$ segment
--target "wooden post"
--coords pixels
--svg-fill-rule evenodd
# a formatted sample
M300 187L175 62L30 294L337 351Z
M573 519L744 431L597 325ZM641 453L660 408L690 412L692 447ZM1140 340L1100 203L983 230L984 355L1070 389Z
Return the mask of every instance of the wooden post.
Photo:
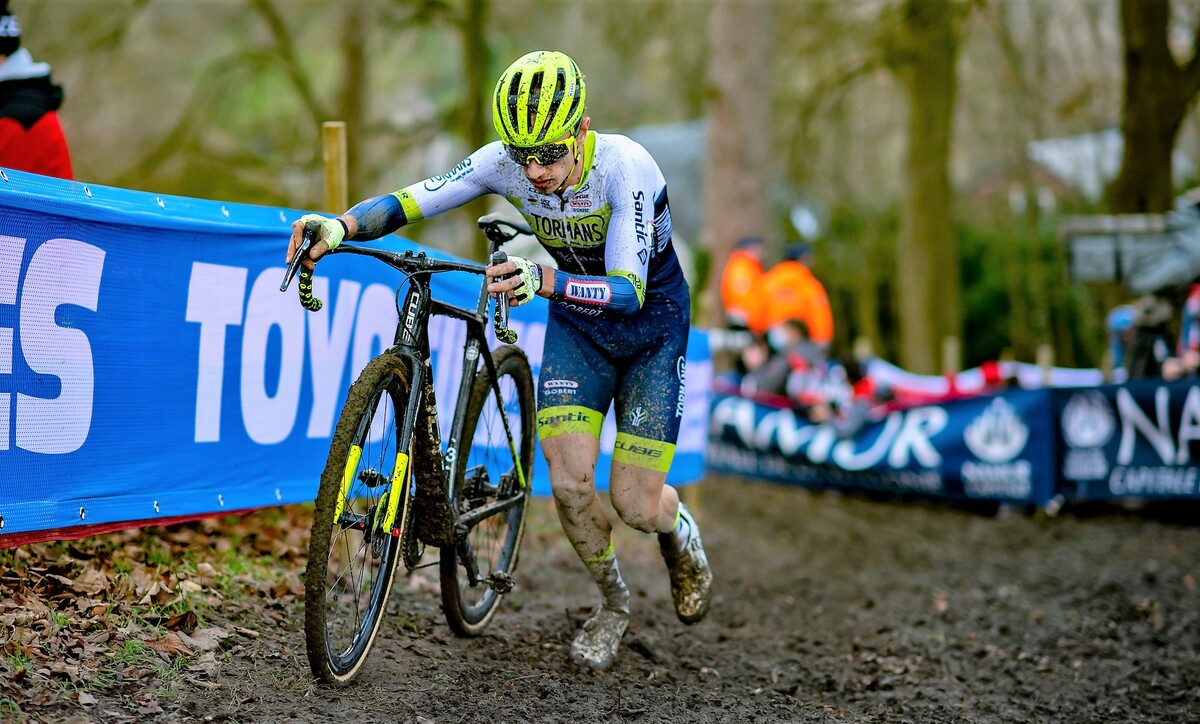
M327 210L340 215L349 207L346 128L345 122L337 121L324 122L322 126L325 178L325 205Z
M1052 345L1046 343L1042 343L1037 346L1036 354L1037 360L1037 364L1041 372L1042 386L1047 387L1051 385L1051 373L1054 362L1054 350Z
M853 358L860 362L865 362L871 359L874 355L872 342L870 338L866 336L860 336L853 342Z
M956 336L951 335L943 337L942 348L942 373L948 375L960 373L962 364L961 353L961 340Z

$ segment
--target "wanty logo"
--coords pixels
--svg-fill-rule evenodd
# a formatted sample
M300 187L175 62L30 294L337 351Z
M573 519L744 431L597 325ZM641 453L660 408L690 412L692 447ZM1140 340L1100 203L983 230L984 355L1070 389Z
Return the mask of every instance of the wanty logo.
M548 379L543 384L544 388L548 390L573 390L578 389L578 384L576 381L564 379Z
M634 427L640 427L640 425L648 419L648 415L643 407L639 406L626 415L626 421Z
M598 304L606 304L609 300L611 290L608 282L583 282L569 281L565 293L565 297L572 300L588 302Z
M1064 407L1061 420L1061 425L1064 437L1069 446L1076 448L1098 448L1104 446L1116 431L1116 420L1110 404L1103 394L1098 392L1088 392L1074 395Z
M1029 436L1029 430L1011 405L1002 398L996 398L980 416L964 430L964 441L971 452L983 461L996 464L1010 461L1024 450Z

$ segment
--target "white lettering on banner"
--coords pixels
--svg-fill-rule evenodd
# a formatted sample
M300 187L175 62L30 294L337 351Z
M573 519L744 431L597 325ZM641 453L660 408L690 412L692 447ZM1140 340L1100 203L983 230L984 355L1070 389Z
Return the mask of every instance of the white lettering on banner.
M17 302L17 292L26 239L22 238L0 235L0 305L16 306ZM13 329L0 327L0 375L12 375L14 333ZM11 397L9 392L0 393L0 451L8 450L10 446L10 423Z
M1114 496L1167 495L1193 495L1196 491L1198 469L1194 467L1181 468L1167 467L1123 467L1119 466L1114 468L1109 478L1109 489Z
M29 263L21 289L19 324L20 345L26 363L33 372L58 378L61 384L59 396L47 399L17 393L15 408L15 445L30 452L48 454L66 454L78 450L86 440L91 426L95 381L91 345L85 333L79 329L59 327L56 323L56 311L60 306L75 305L96 312L106 251L73 239L57 238L47 241L37 248ZM12 332L7 335L8 354L0 365L12 371ZM11 269L5 273L5 279L11 279ZM0 340L0 353L5 344ZM6 280L0 288L9 286Z
M392 345L395 335L397 320L394 288L377 283L368 285L363 292L356 317L354 339L352 345L351 375L355 381L361 371L373 357ZM386 430L383 417L390 413L391 405L380 405L372 422L370 441L379 442ZM333 434L331 429L327 436Z
M1192 386L1188 390L1181 416L1179 431L1179 440L1176 464L1181 465L1191 465L1190 441L1200 440L1200 387Z
M902 415L894 412L887 416L883 430L873 444L863 451L858 452L853 439L844 440L838 443L833 451L833 459L836 464L844 469L856 471L866 470L882 460L891 441L896 437L903 422Z
M1003 497L1021 499L1028 498L1032 490L1032 466L1027 460L1018 460L1013 462L996 464L978 463L967 461L963 464L961 471L965 494L972 497Z
M257 444L274 444L288 438L297 418L302 379L305 344L305 310L288 295L280 294L278 288L278 270L272 268L262 271L252 285L247 307L242 340L240 394L243 422L248 436ZM272 328L278 328L282 337L282 351L279 357L275 395L269 393L266 382L267 351Z
M948 421L948 415L944 409L939 407L921 407L905 411L905 423L889 453L888 458L889 465L894 468L902 468L908 465L910 453L920 467L929 468L938 468L941 464L943 459L931 442L931 438L945 429Z
M313 403L306 434L307 438L328 438L332 433L340 392L345 389L342 383L343 373L345 369L359 296L362 286L358 281L344 280L339 283L336 302L322 307L318 312L306 314L309 341L308 354ZM325 277L313 277L313 295L321 299L329 299L330 281ZM317 369L320 374L312 374Z
M1164 463L1171 463L1175 457L1175 449L1171 436L1168 412L1169 406L1169 390L1163 386L1155 389L1156 422L1152 423L1142 410L1126 388L1117 389L1117 406L1122 425L1122 434L1117 457L1118 464L1127 466L1132 462L1135 445L1135 430L1140 431L1151 445Z
M710 421L711 435L719 438L727 427L732 428L746 448L763 452L769 451L774 443L783 455L791 457L803 452L810 461L819 464L829 461L832 453L834 463L848 470L863 470L886 461L888 466L897 469L906 468L912 459L922 468L937 469L943 461L931 439L946 428L948 414L941 407L925 407L890 413L880 434L866 451L856 451L855 440L839 440L834 430L827 426L816 426L798 420L790 410L771 411L755 424L755 402L741 398L725 397L714 404Z
M194 262L190 278L185 321L200 323L194 442L215 442L220 440L221 403L225 365L226 326L241 326L248 270L244 268Z

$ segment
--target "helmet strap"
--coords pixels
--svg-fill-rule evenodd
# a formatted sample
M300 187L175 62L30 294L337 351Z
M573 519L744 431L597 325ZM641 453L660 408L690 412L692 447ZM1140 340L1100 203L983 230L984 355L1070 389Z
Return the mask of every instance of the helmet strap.
M580 143L574 143L574 152L572 155L572 166L564 180L556 190L553 193L557 194L562 192L567 185L575 170L579 160L579 156L582 151Z

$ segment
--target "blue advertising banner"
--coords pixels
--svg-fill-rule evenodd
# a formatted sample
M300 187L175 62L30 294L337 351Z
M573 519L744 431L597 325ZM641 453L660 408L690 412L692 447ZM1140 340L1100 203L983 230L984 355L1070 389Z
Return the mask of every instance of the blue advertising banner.
M346 390L368 360L392 342L396 322L395 293L402 276L376 261L358 257L339 257L319 266L313 290L327 305L314 315L298 306L294 288L280 294L286 238L300 211L164 196L5 171L0 176L0 546L7 535L75 526L181 517L311 500ZM688 354L688 408L671 479L680 484L702 476L710 367L705 335L694 331ZM443 426L449 425L465 333L460 324L437 318L432 325L433 365ZM547 303L540 299L513 312L513 323L538 375ZM448 273L435 280L435 295L471 308L478 294L480 277ZM613 435L609 429L596 475L606 485ZM535 468L535 494L550 493L539 451ZM393 249L420 248L398 236L375 242Z
M1087 389L1054 391L1054 410L1062 443L1061 490L1067 499L1086 500L1200 498L1200 383L1193 379L1173 382L1147 380Z
M1043 505L1054 496L1054 435L1048 390L1011 390L998 395L963 399L894 411L864 427L853 436L842 440L831 426L814 424L799 418L793 410L772 408L741 397L717 395L712 404L708 458L709 471L747 475L805 487L877 490L945 498L999 501Z

